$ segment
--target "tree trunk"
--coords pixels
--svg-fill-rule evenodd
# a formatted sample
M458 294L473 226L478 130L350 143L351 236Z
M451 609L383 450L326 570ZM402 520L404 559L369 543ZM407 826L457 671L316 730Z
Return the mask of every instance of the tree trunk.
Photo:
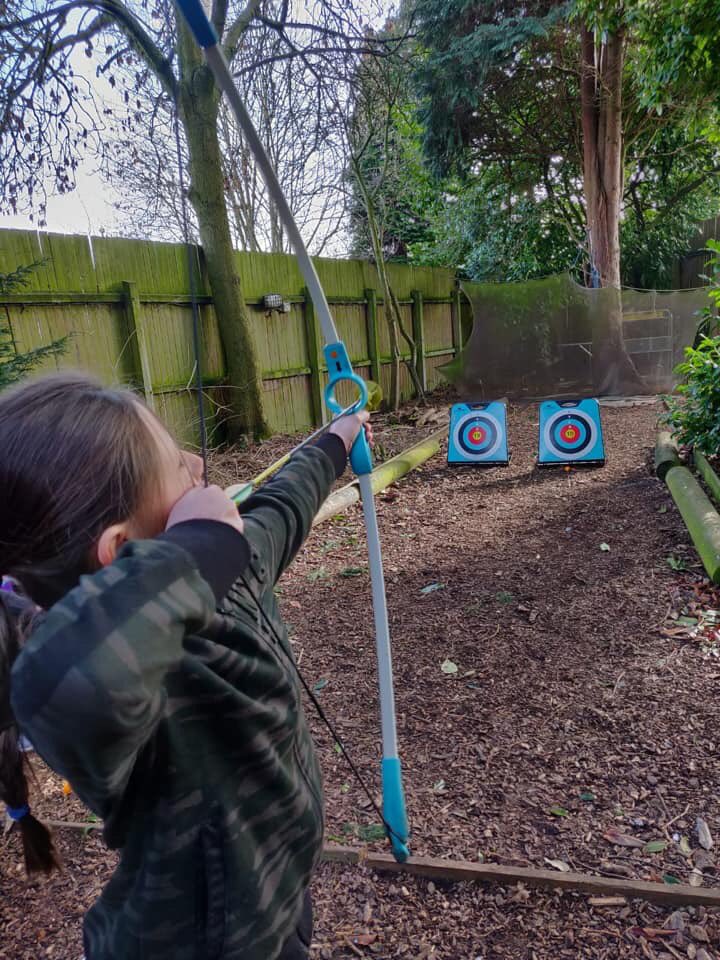
M179 109L187 140L190 170L189 197L197 216L201 245L204 253L225 360L228 385L227 439L232 442L247 434L260 438L268 434L262 406L262 384L246 306L236 265L225 198L222 156L218 135L219 92L213 77L180 17L178 17Z
M596 297L592 312L593 326L592 364L593 388L598 395L643 393L645 388L625 347L623 336L620 282L620 254L619 231L623 185L622 80L626 37L622 30L610 34L600 50L600 60L595 62L596 49L594 34L583 25L581 39L581 99L583 143L584 188L591 267L597 286L610 289Z

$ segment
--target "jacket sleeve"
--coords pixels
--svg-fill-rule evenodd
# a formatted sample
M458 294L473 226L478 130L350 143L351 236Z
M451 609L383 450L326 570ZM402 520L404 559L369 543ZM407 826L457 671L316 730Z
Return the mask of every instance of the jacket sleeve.
M192 554L169 540L129 542L114 563L81 580L79 585L48 611L40 626L30 637L14 664L11 681L12 708L20 728L49 766L68 779L82 800L99 815L105 817L130 777L138 753L151 738L162 717L166 699L164 680L168 671L182 658L184 636L205 626L213 616L216 599L210 584L202 577Z
M343 442L334 434L324 436L317 445L304 448L297 453L273 480L265 484L241 505L240 510L243 517L245 533L251 548L252 567L262 566L261 579L275 583L294 558L311 529L313 519L332 488L332 484L343 472L347 459Z

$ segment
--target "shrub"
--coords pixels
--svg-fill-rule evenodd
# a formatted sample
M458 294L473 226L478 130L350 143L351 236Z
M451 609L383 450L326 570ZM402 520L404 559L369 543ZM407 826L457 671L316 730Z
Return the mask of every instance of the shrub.
M720 336L717 336L718 320L717 312L720 307L720 243L710 239L707 247L716 254L708 261L709 275L703 278L710 282L709 296L713 306L706 307L701 313L695 344L685 350L685 359L675 371L685 379L677 389L678 398L669 398L669 413L665 418L676 438L682 444L696 448L707 456L716 456L720 451Z

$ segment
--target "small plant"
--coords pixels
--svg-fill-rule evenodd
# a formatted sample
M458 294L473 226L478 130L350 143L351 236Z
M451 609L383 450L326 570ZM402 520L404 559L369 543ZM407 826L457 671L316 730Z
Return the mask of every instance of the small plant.
M709 306L704 308L700 314L700 319L694 344L696 348L704 338L715 336L718 332L718 312L720 308L720 242L710 239L707 243L707 249L716 254L706 263L710 274L703 274L702 279L707 280L710 286L708 294L715 308Z
M677 389L679 398L668 398L669 412L666 419L679 443L695 448L707 456L716 456L720 450L720 337L718 333L718 310L720 306L720 241L709 240L707 246L715 255L708 261L709 274L703 276L710 284L708 294L713 306L708 306L702 311L694 345L685 349L685 360L676 369L676 373L682 375L685 381Z
M0 309L0 390L19 381L46 358L59 355L65 350L67 338L59 339L48 345L22 353L18 352L12 333L8 308ZM44 261L37 261L29 265L19 267L8 273L0 273L0 296L13 293L29 284L29 278L33 271L44 264Z

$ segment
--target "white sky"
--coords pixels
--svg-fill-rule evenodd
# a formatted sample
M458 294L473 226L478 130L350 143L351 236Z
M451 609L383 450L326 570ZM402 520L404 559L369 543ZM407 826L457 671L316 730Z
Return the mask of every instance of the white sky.
M47 207L47 225L41 229L50 232L101 235L104 231L111 234L118 232L116 225L117 215L112 205L115 192L109 185L104 183L98 172L93 172L91 163L85 162L79 168L77 174L77 189L65 195L49 197ZM31 222L28 215L4 216L0 215L0 229L16 228L23 229L36 229L37 223Z

